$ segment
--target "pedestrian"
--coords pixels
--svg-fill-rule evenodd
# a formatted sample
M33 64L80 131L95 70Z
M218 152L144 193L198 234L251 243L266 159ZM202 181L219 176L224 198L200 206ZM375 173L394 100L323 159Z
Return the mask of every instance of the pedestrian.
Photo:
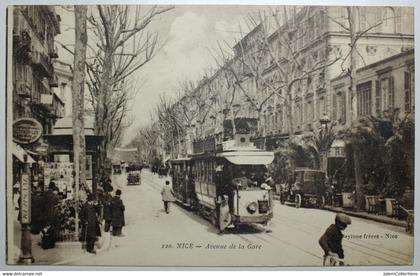
M110 230L111 225L112 221L112 206L111 208L112 197L109 192L107 192L105 191L102 198L103 214L103 219L105 222L104 228L104 232L109 232Z
M176 201L175 200L173 191L169 184L171 183L167 180L161 191L162 200L164 203L164 208L166 213L169 214L170 210L170 202Z
M323 265L325 266L344 265L344 252L342 246L342 240L343 236L342 232L347 226L351 224L351 219L346 215L342 213L337 213L335 220L335 224L330 225L322 236L319 240L320 245L324 251Z
M87 252L94 254L97 252L94 249L94 244L97 239L97 237L101 235L99 225L99 210L98 206L95 201L95 198L93 194L89 193L87 197L87 201L83 205L80 214L80 219L82 223L82 228L81 237L86 244L86 248Z
M112 228L112 234L115 236L121 236L122 232L122 227L125 226L125 220L124 215L125 207L121 198L120 198L122 193L121 190L117 189L116 191L116 195L112 198L111 202Z

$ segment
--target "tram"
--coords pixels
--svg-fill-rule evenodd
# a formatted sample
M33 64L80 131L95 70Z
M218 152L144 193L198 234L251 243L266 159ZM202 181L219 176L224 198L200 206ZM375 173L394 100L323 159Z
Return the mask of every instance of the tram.
M234 227L241 224L250 224L254 223L265 224L273 217L273 204L271 187L266 183L264 176L267 171L267 167L274 159L274 153L257 149L249 141L249 135L240 135L234 139L217 146L214 140L201 141L201 146L194 145L194 153L188 158L171 160L172 172L172 184L176 199L183 204L190 207L211 220L214 225L222 231L228 227Z

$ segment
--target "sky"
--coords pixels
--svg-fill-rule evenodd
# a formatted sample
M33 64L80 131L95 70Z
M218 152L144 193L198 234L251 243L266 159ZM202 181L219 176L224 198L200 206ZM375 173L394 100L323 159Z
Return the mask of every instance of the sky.
M135 97L130 104L129 116L133 119L132 125L127 129L123 139L123 144L127 143L132 139L139 128L150 123L150 113L158 103L160 95L171 96L175 97L179 92L180 83L186 81L196 81L202 78L209 69L218 67L213 55L217 51L218 43L233 45L241 36L240 30L244 33L249 30L245 22L248 15L254 15L264 8L259 6L199 6L178 6L160 16L150 24L150 31L159 33L159 41L161 49L151 61L135 73L132 78L136 80L138 89ZM71 47L74 42L74 14L58 6L57 11L62 18L61 27L61 34L56 37L57 41ZM72 64L72 56L59 46L59 59Z

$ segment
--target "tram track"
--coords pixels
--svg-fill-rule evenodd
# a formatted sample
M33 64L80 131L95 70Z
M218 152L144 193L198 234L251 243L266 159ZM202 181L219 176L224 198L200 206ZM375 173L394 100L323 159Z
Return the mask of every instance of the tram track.
M411 260L408 260L404 258L399 257L399 256L392 255L382 251L378 251L378 247L374 248L368 247L362 244L345 240L343 240L343 242L346 246L346 247L355 251L359 253L361 253L367 256L373 257L379 260L384 261L390 264L399 265L402 261L406 263L410 263ZM290 221L288 224L286 220L282 220L284 226L288 227L292 229L296 229L303 233L304 233L312 237L313 235L313 231L308 231L313 229L304 226L294 227L290 225ZM361 248L367 250L362 250L351 245L359 246ZM300 221L294 220L294 221L299 223L302 224ZM379 253L379 255L378 254L374 254L374 252ZM384 256L380 256L381 255L386 255ZM286 219L290 220L289 218Z
M392 257L399 258L402 260L406 261L407 260L399 256L401 255L405 255L403 256L411 257L411 255L405 253L400 251L398 251L384 247L380 248L386 251L390 251L388 253L384 252L381 252L384 254ZM372 243L368 241L365 241L362 243L357 242L348 240L344 240L345 243L349 243L363 247L370 250L377 250L377 244ZM290 220L301 225L301 227L305 227L308 228L307 225L298 220L284 217L285 219ZM313 228L315 228L323 233L325 229L321 227L316 227L318 226L314 225ZM398 255L393 255L393 254L397 254ZM280 218L283 216L279 216Z
M364 246L367 248L374 250L376 250L375 246L377 246L377 244L369 242L370 241L364 241L363 244L357 243L359 242L345 240L345 242L354 243L352 244L362 245L366 244L374 247ZM404 255L408 257L411 257L411 255L403 252L401 251L397 251L389 248L383 247L382 248L382 249L400 255ZM302 223L301 221L288 217L283 217L285 218L296 223L298 223L304 227L308 225ZM322 227L318 227L314 225L313 227L317 229L318 230L323 231L326 230ZM283 216L279 215L280 218Z
M343 240L343 244L350 250L356 254L360 254L375 263L374 259L381 263L384 262L393 265L398 265L402 263L412 263L412 256L404 252L390 248L382 247L379 244L366 241L361 242L348 240ZM296 249L306 255L310 256L318 261L322 260L322 253L318 252L302 247L291 241L277 236L273 233L267 233L263 227L258 225L253 225L251 226L262 231L250 234L251 236L247 236L248 234L229 232L231 234L247 243L261 243L269 245L276 244L282 244ZM315 238L314 233L319 233L320 236L325 230L323 226L313 225L309 226L303 222L297 219L284 216L280 213L275 214L274 220L281 226L293 230L290 232L294 233L298 232L312 239ZM163 183L159 183L159 181L165 181L167 178L157 179L147 172L144 176L144 182L148 188L152 189L159 192ZM198 216L201 218L208 223L210 223L202 217Z

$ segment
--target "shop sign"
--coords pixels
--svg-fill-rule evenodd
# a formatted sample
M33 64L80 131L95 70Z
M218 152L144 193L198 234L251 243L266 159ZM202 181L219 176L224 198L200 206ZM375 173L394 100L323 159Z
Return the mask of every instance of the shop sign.
M21 223L24 224L28 224L31 222L30 201L30 187L29 176L26 172L21 175L21 207L20 205L21 211L20 209L21 215Z
M41 104L48 105L52 105L53 103L53 95L47 94L41 94Z
M31 144L37 141L41 137L43 130L42 126L39 122L32 118L22 118L13 122L13 139L16 143L21 144Z

